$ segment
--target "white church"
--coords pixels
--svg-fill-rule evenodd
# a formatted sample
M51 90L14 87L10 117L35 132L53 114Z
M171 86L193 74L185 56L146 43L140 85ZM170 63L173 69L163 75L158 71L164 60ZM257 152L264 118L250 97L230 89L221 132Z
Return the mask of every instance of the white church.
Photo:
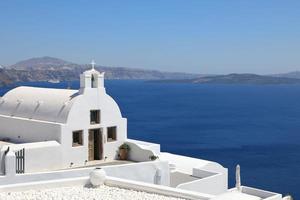
M228 169L216 162L183 156L160 151L160 145L143 141L132 140L127 138L127 119L123 118L117 103L106 92L104 84L104 72L101 73L94 69L96 63L92 62L92 69L84 72L80 76L80 90L27 87L18 87L7 92L0 100L0 194L2 192L25 189L31 184L33 188L53 186L57 187L63 184L83 184L83 181L88 180L88 174L97 167L101 167L110 178L108 182L115 186L167 195L182 197L186 199L215 200L249 200L281 200L283 195L241 185L239 167L236 174L237 184L236 188L228 189ZM124 162L119 161L119 147L123 144L127 144L130 148L128 160Z
M118 148L127 138L127 119L122 117L120 110L116 102L106 93L104 85L104 74L95 70L93 63L93 68L80 75L80 90L39 88L37 87L18 87L9 91L1 98L0 107L0 141L4 141L0 145L2 155L7 149L8 144L12 148L25 148L26 158L35 160L30 167L31 160L26 160L25 164L26 171L30 171L56 169L78 166L82 166L93 160L112 160L116 158Z

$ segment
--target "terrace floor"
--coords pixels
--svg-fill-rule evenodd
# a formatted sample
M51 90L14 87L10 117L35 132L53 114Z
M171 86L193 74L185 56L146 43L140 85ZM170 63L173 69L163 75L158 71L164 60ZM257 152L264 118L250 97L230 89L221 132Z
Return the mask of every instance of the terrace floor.
M201 179L196 177L195 177L191 175L183 173L176 171L175 172L171 172L170 175L170 186L175 188L179 185L183 183L191 182L197 180Z
M122 160L113 160L109 161L97 160L93 160L95 161L91 161L87 162L87 165L85 165L90 167L97 166L101 166L116 165L127 164L131 163L135 163L134 161Z
M95 161L90 161L84 166L75 167L73 168L78 168L95 167L108 166L117 165L121 165L126 164L135 163L137 162L125 160L111 160L107 161L101 160L93 160Z

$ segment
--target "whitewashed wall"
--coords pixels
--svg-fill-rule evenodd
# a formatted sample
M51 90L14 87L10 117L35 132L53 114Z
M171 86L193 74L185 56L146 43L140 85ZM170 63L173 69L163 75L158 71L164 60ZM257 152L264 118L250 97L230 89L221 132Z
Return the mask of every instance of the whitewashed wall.
M26 119L10 117L2 116L0 114L0 140L2 140L9 137L12 142L20 143L31 142L37 142L53 140L60 141L60 137L61 125L56 123L51 123L40 121Z
M106 94L104 88L85 88L82 95L78 96L71 109L68 117L67 124L62 126L62 140L61 138L62 148L63 166L67 168L70 167L72 162L72 167L83 166L88 159L88 139L89 129L102 129L103 143L103 158L108 158L105 160L112 160L116 158L117 154L118 148L127 138L127 119L122 117L120 110L117 104L110 96ZM83 146L72 147L72 132L77 130L83 130ZM117 140L112 142L107 142L107 128L112 126L117 126ZM100 120L100 124L90 124L90 110L100 110L101 114Z
M150 183L168 186L170 185L170 176L169 167L167 162L157 161L152 161L150 162L137 163L131 164L114 166L104 167L103 168L108 176L131 180L144 182L146 183Z
M62 168L76 167L85 165L88 158L88 137L89 129L102 129L103 143L103 158L108 158L105 160L114 160L117 156L118 147L127 139L127 119L122 117L120 110L116 102L107 94L103 85L102 81L98 88L81 88L78 95L73 97L72 104L65 124L53 123L42 121L5 116L0 116L0 139L9 138L12 142L21 143L25 143L40 142L54 140L60 143L60 157L56 162L61 162L60 165L50 165L48 169L52 169L58 166ZM49 157L49 151L44 147L36 147L33 151L29 145L26 145L25 151L35 152L36 160L40 159L42 163L44 157ZM72 131L83 130L83 145L74 147L72 145ZM116 125L117 129L117 141L107 142L107 127L111 127ZM90 110L100 110L101 113L100 124L90 124ZM38 167L32 166L34 170L44 170L44 167ZM25 163L32 163L27 156L25 159ZM30 166L26 169L32 171Z
M169 185L169 179L170 181L168 163L166 162L154 161L156 162L152 162L136 163L119 165L111 166L104 166L102 167L105 171L108 176L143 182L150 183L157 183L157 172L158 168L161 172L159 175L161 176L160 185ZM81 168L64 170L43 172L29 173L13 176L8 177L6 176L0 176L0 185L23 183L35 181L42 181L60 179L66 178L87 177L91 171L95 169L95 167L88 167L86 168Z
M127 139L126 142L130 147L129 155L129 160L140 162L147 161L149 161L151 156L155 155L158 156L160 152L160 145L158 144L151 143L142 141Z
M25 172L28 173L39 171L39 172L52 170L61 169L62 165L61 149L61 145L56 141L49 141L45 142L25 143L24 144L12 145L11 145L9 150L15 152L23 148L25 149Z
M227 180L224 174L214 174L216 175L209 176L201 179L186 183L183 183L177 186L177 188L183 189L191 191L199 192L208 194L215 195L221 194L227 191L227 183L226 185Z
M244 186L242 186L242 192L246 194L252 195L262 198L260 199L271 200L280 200L282 199L282 195L277 193L267 191L255 188L248 187ZM233 190L235 190L234 188Z

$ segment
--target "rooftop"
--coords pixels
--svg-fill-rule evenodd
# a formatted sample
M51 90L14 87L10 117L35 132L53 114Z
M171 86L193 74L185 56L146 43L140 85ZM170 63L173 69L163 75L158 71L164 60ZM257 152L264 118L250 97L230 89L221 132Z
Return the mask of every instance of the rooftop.
M183 173L177 171L175 172L170 173L170 186L172 187L176 187L181 184L183 183L190 182L201 179L196 177L195 177L191 175Z
M73 102L74 97L77 96L77 90L59 89L46 88L30 87L22 86L11 90L4 95L1 99L0 106L0 115L12 117L15 117L31 119L44 121L64 123L66 122L69 111Z

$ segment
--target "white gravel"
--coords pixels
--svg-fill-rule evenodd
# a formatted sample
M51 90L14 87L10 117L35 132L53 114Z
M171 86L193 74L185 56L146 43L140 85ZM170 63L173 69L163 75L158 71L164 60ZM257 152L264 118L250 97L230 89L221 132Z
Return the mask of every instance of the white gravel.
M120 200L179 200L183 200L183 199L154 194L144 192L113 187L103 185L97 188L90 188L81 186L69 187L54 188L50 189L34 190L30 190L19 192L4 192L0 193L0 199L3 200Z

